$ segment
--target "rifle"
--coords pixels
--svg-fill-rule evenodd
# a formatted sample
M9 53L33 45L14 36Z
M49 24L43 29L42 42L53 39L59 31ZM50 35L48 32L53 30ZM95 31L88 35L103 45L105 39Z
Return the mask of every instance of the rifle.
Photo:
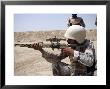
M52 50L56 49L54 48L59 49L63 47L64 47L68 46L65 44L61 44L60 42L61 40L66 41L66 39L58 38L56 36L53 38L46 39L46 41L50 41L50 44L45 44L42 42L38 42L39 45L43 47L41 48L52 48ZM15 44L15 46L25 47L32 48L32 45L34 44L27 44L23 43L25 44L21 43L23 44L19 43L21 44Z
M65 43L61 44L60 42L61 40L66 41L66 39L58 38L56 36L53 38L46 39L46 41L50 41L50 44L48 44L41 42L36 43L38 44L43 48L52 48L52 50L57 49L61 49L66 47L70 47L74 49L79 50L83 47L85 46L83 45L79 45L79 46L75 44L63 44ZM32 48L33 43L29 44L23 43L18 43L20 44L15 44L15 46L25 47Z
M42 42L38 42L37 44L41 46L43 48L52 48L53 51L56 47L56 49L60 49L68 46L66 45L68 44L55 44L57 45L53 44L45 44ZM19 44L15 44L14 46L18 46L23 47L34 48L32 47L33 43L30 44L26 43L17 43Z

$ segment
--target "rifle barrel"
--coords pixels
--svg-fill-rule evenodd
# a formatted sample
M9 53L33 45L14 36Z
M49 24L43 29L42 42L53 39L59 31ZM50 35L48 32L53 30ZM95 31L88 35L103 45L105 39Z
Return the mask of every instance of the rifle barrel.
M34 44L15 44L15 46L26 47L32 48L32 45Z
M33 43L31 44L26 44L22 43L24 44L15 44L15 46L25 47L32 48L34 47L32 47ZM51 44L42 44L44 43L41 44L42 48L51 48ZM67 47L67 44L60 44L60 48Z

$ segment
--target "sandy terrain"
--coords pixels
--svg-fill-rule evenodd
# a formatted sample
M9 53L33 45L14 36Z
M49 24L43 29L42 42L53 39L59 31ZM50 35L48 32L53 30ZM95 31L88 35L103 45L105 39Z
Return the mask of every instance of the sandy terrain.
M42 59L42 54L38 51L31 48L23 47L16 46L14 49L14 75L17 76L50 76L52 75L51 64L52 63L47 62L43 57ZM49 31L47 32L15 32L15 43L28 43L41 42L43 41L44 43L46 38L54 37L55 35L60 38L64 38L63 35L65 31ZM96 45L97 47L96 43L97 45L96 36L96 30L91 30L87 32L87 38L92 40L94 42L95 46L95 48L97 48ZM60 52L60 50L55 49L54 51L50 48L45 48L45 50L49 52L53 52L57 54L61 53ZM65 61L63 62L70 63L68 58L62 61Z

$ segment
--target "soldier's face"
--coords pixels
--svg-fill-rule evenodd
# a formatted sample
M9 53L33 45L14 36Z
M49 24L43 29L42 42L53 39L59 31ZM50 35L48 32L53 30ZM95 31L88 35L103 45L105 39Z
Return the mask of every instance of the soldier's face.
M67 39L68 44L77 44L79 43L75 40L71 39Z

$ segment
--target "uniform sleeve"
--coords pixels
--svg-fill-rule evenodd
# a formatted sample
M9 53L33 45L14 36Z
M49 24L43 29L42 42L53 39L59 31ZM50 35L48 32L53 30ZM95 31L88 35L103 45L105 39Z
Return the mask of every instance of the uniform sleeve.
M82 18L80 17L77 18L80 20L80 24L81 26L85 27L85 24Z
M85 27L85 24L82 18L81 20L81 26Z
M90 43L88 47L85 51L84 53L78 51L74 51L74 56L77 57L77 58L80 63L90 67L93 65L95 58L94 53L95 55L94 50L94 49L91 43Z
M44 50L43 49L42 56L42 57L46 59L46 61L51 62L49 63L54 63L60 61L62 60L60 59L63 59L60 55L47 52Z
M79 52L79 60L78 61L83 64L90 67L92 66L94 62L94 58L93 51L90 49L88 49L84 52L86 53L83 53Z

